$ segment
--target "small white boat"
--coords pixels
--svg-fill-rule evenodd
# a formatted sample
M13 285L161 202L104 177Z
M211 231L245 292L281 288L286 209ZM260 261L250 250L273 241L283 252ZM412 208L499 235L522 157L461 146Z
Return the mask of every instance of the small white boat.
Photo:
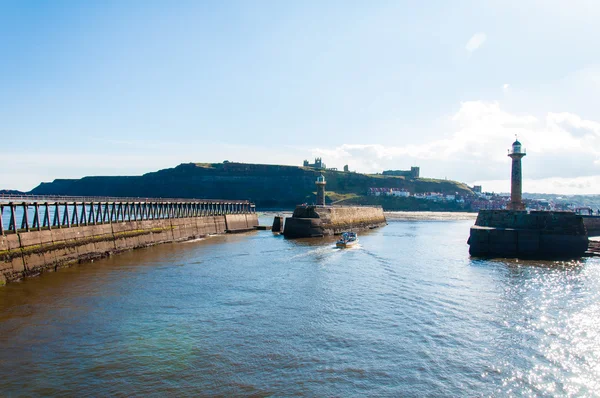
M358 243L358 238L356 233L354 232L343 232L340 239L336 242L336 247L341 248L345 248L350 247Z

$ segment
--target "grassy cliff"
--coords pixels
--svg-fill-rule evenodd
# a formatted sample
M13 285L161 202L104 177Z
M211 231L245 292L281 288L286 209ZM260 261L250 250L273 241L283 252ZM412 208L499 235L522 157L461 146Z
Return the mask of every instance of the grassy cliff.
M112 196L180 198L244 199L249 199L262 208L289 207L299 203L314 201L315 181L320 172L311 168L292 166L234 163L190 163L138 176L86 177L79 179L58 179L50 183L43 183L29 192L33 194L82 195L89 196ZM369 187L403 188L412 192L471 193L470 189L464 184L453 181L428 179L412 179L400 177L325 170L323 173L327 181L328 201L349 200L360 202L360 198L365 196Z

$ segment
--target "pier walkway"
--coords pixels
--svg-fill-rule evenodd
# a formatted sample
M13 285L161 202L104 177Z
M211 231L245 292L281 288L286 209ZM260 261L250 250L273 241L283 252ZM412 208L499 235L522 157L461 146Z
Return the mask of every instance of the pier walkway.
M62 228L120 222L208 216L219 216L237 214L250 214L255 213L255 206L248 201L240 200L205 199L128 198L102 197L37 196L29 195L0 195L0 235L22 231Z

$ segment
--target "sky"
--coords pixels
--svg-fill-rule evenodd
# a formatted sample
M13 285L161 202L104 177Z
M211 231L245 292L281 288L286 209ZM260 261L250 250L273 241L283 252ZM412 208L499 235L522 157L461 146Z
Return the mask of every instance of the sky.
M92 175L137 175L190 162L236 162L299 165L319 155L328 166L370 173L420 166L422 177L443 178L483 186L484 191L508 192L510 188L510 159L506 155L516 135L528 154L523 160L523 192L570 194L600 194L600 23L600 2L594 0L352 1L140 1L54 1L0 0L0 138L3 168L0 174L0 189L30 190L41 182Z

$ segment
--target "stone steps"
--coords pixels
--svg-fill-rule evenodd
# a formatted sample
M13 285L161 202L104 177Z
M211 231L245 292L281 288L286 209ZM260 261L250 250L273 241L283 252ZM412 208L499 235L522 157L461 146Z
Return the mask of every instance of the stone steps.
M587 257L600 257L600 241L590 241L589 240L587 252L586 250L585 255Z

